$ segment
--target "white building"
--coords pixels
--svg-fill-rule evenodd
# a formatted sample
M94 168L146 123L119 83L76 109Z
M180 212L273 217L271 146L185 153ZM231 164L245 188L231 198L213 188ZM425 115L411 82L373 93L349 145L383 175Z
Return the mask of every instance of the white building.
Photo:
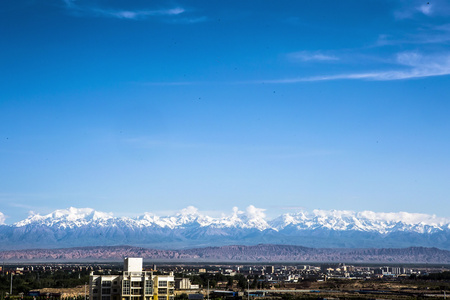
M148 272L142 271L143 262L143 258L125 258L124 263L124 271L120 273L112 275L96 274L91 271L90 278L90 288L89 290L90 300L174 300L174 276L153 275L153 272Z
M178 290L186 290L191 289L191 283L189 279L187 278L176 278L175 281L175 288Z

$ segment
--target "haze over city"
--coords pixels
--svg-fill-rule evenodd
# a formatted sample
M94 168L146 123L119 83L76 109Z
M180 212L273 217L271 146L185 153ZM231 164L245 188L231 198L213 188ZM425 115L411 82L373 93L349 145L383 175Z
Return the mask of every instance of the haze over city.
M234 207L269 220L286 213L319 210L386 213L406 212L418 214L428 220L448 222L450 207L450 98L450 4L446 1L188 1L61 0L49 1L16 0L0 2L0 224L12 224L35 214L44 215L69 207L90 208L119 217L134 217L148 212L161 216L172 215L192 205L202 214L218 218L231 215Z

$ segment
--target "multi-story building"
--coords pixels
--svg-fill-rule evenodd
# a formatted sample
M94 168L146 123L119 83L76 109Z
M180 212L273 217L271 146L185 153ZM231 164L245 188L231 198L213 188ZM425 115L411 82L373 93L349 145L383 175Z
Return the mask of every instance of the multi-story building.
M189 279L190 278L175 278L175 288L178 290L184 290L191 289L191 283Z
M90 288L89 290L90 300L174 300L174 275L155 275L151 272L142 271L143 262L142 258L125 258L124 263L124 271L117 274L96 274L91 271L90 278Z

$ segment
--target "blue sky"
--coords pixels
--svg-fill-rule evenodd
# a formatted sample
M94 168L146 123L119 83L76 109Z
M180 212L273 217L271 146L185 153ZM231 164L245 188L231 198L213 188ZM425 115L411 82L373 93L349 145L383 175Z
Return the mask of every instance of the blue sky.
M450 4L445 1L238 1L6 0L0 4L0 208L7 224L23 219L31 212L46 213L71 206L92 208L120 215L137 215L145 212L170 213L191 205L206 213L231 213L233 205L243 209L250 205L263 208L269 217L302 209L337 209L385 212L408 211L449 217L450 171Z

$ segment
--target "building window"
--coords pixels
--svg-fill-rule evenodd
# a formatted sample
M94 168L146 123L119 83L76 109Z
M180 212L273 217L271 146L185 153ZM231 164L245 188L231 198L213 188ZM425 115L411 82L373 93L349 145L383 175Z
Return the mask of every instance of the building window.
M145 294L153 294L153 282L151 280L147 280L144 285L145 287Z
M158 287L167 287L167 281L159 281L158 283Z
M111 281L102 281L102 286L105 287L110 287L111 285Z
M139 289L133 289L131 291L133 296L134 295L140 295L141 294L141 290Z
M132 281L131 283L132 287L141 287L141 282L139 281Z
M109 288L106 288L102 289L102 294L111 294L111 289Z
M102 296L102 300L111 300L110 297L111 296Z
M174 300L174 296L169 296L169 300Z
M124 280L123 283L122 294L126 295L130 295L130 281L126 280Z
M163 288L159 288L158 290L158 294L167 294L167 289Z
M95 294L98 293L98 289L94 289L91 291Z
M153 282L151 280L147 280L144 285L145 287L145 294L153 294Z

